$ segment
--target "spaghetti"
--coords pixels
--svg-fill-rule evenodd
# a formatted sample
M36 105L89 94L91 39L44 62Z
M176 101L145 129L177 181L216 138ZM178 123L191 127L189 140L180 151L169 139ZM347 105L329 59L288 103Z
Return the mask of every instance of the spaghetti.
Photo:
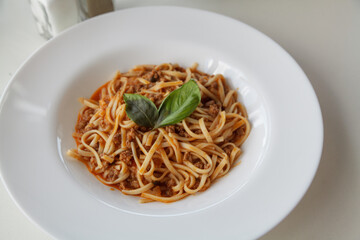
M158 201L167 203L177 201L196 192L203 191L210 187L211 183L228 173L241 153L241 146L249 135L250 127L246 111L242 104L237 101L237 93L228 86L225 79L221 74L209 75L198 70L197 63L185 69L176 64L164 64L156 65L139 65L125 73L117 73L115 77L96 91L90 99L80 98L80 102L84 105L80 112L73 136L77 144L77 148L67 151L68 155L85 163L89 171L95 175L102 183L120 190L125 194L140 196L140 203ZM127 116L123 97L123 93L136 93L147 97L158 107L166 96L191 79L195 79L201 91L201 102L192 114L177 124L156 129L151 129L139 126Z

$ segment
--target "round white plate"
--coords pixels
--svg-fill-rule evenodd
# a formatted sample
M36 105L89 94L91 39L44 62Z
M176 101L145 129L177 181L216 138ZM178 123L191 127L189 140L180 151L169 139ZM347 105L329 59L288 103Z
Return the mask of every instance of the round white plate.
M119 11L92 19L76 26L50 41L30 57L18 71L7 88L0 105L0 167L2 179L13 198L26 215L50 234L59 239L184 239L188 238L219 239L224 237L236 239L252 239L261 236L281 221L297 204L309 186L317 169L322 149L323 134L322 117L316 96L306 76L293 59L279 46L265 35L242 23L226 17L204 11L175 7L146 7ZM76 146L71 136L80 106L77 97L88 97L101 85L111 79L116 70L125 71L138 64L157 64L163 62L178 63L184 67L198 61L200 70L210 73L222 73L234 88L238 88L240 99L246 106L252 126L252 132L243 147L244 153L241 157L241 164L233 168L228 175L218 181L208 190L172 204L153 203L139 204L137 198L124 195L101 184L89 173L84 165L65 156L66 150Z

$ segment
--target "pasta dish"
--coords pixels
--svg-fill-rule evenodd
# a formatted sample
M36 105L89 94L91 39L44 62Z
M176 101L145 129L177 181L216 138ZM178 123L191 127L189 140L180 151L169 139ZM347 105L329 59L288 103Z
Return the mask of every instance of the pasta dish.
M176 201L193 194L208 189L215 180L224 176L234 166L242 151L241 147L251 131L245 107L237 100L237 92L229 87L222 74L210 75L199 71L196 63L185 69L176 64L165 63L158 65L139 65L125 73L117 72L113 79L97 89L89 99L79 98L83 106L80 111L73 135L78 148L68 150L68 155L86 164L87 168L99 181L128 195L139 196L142 203L157 201L168 203Z

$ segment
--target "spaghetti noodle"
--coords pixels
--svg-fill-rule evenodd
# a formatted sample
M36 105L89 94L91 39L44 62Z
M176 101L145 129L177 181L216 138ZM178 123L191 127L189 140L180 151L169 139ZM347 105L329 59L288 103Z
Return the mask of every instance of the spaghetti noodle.
M80 98L80 102L84 105L80 112L73 136L77 144L77 148L67 151L68 155L85 163L89 171L95 175L102 183L120 190L125 194L140 196L140 202L158 201L167 203L177 201L196 192L203 191L210 187L211 183L228 173L241 153L241 146L249 135L250 127L246 111L242 104L237 101L237 93L228 86L225 79L221 74L209 75L198 70L197 63L185 69L176 64L164 64L156 65L139 65L125 73L117 73L115 77L96 91L90 99ZM195 79L201 92L201 102L192 114L177 124L156 129L151 129L139 126L127 116L123 97L123 93L136 93L147 97L158 107L166 96L191 79Z

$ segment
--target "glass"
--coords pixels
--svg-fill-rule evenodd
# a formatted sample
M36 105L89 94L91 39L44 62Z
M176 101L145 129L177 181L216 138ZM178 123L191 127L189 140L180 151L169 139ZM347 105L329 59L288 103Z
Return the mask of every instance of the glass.
M79 22L98 15L108 12L113 11L114 9L112 0L29 0L30 6L39 32L44 38L49 39L55 36L67 28Z

